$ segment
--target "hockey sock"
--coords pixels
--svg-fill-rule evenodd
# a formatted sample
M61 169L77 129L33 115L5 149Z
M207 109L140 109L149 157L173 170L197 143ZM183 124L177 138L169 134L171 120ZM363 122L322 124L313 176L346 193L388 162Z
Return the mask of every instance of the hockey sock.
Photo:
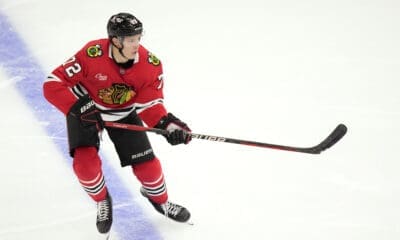
M94 201L98 202L104 200L106 197L107 191L103 174L101 168L101 161L95 147L80 147L75 149L75 152L73 162L73 168L76 175L80 183L83 188Z
M163 204L168 200L168 196L161 165L159 160L155 157L154 159L138 164L133 165L132 168L135 175L141 183L143 188L147 194L148 197L154 202L159 204Z

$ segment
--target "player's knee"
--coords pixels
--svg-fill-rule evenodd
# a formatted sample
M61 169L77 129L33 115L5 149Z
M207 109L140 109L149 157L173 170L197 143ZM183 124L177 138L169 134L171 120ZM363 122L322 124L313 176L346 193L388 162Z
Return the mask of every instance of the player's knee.
M132 168L134 173L141 181L145 180L149 181L153 179L154 180L158 178L162 175L162 168L159 159L156 157L152 159L152 160L137 164L132 165Z
M73 168L76 174L81 175L85 175L89 177L98 173L101 167L101 164L100 159L98 155L97 150L95 147L80 147L75 149L75 153L73 161Z

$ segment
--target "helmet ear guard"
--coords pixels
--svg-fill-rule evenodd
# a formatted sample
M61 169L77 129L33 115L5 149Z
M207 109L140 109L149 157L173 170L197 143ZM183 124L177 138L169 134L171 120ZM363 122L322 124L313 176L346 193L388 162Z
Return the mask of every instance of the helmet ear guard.
M109 38L112 45L119 49L122 49L124 45L123 46L124 37L118 36L110 36ZM112 39L114 39L115 37L116 41Z

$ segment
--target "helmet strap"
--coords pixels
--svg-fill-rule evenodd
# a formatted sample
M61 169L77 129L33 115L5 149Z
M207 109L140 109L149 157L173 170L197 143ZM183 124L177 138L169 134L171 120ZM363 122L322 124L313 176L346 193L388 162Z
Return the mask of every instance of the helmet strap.
M128 61L123 63L121 63L117 62L115 58L113 53L111 53L114 61L117 65L125 69L127 69L133 66L134 60L129 59L124 55L122 51L124 47L123 42L123 37L117 37L117 38L119 42L122 47L118 47L111 39L111 44L118 49L119 52L121 56L129 60Z
M120 48L117 47L119 51L120 54L125 58L129 60L123 53L122 51L124 47L123 41L124 39L124 37L117 37L117 38L119 42L122 47Z
M114 38L113 36L110 40L112 45L117 48L122 57L123 57L129 60L123 53L124 52L122 52L124 48L123 41L124 37L114 37L117 38L119 42L122 47L118 47L114 42L112 39Z

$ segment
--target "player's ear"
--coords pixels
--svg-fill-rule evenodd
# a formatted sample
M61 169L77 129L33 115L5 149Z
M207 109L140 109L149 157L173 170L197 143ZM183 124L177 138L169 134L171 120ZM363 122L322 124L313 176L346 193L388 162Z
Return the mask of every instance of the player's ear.
M111 40L114 46L116 46L118 48L122 48L122 46L118 38L117 37L113 37Z

